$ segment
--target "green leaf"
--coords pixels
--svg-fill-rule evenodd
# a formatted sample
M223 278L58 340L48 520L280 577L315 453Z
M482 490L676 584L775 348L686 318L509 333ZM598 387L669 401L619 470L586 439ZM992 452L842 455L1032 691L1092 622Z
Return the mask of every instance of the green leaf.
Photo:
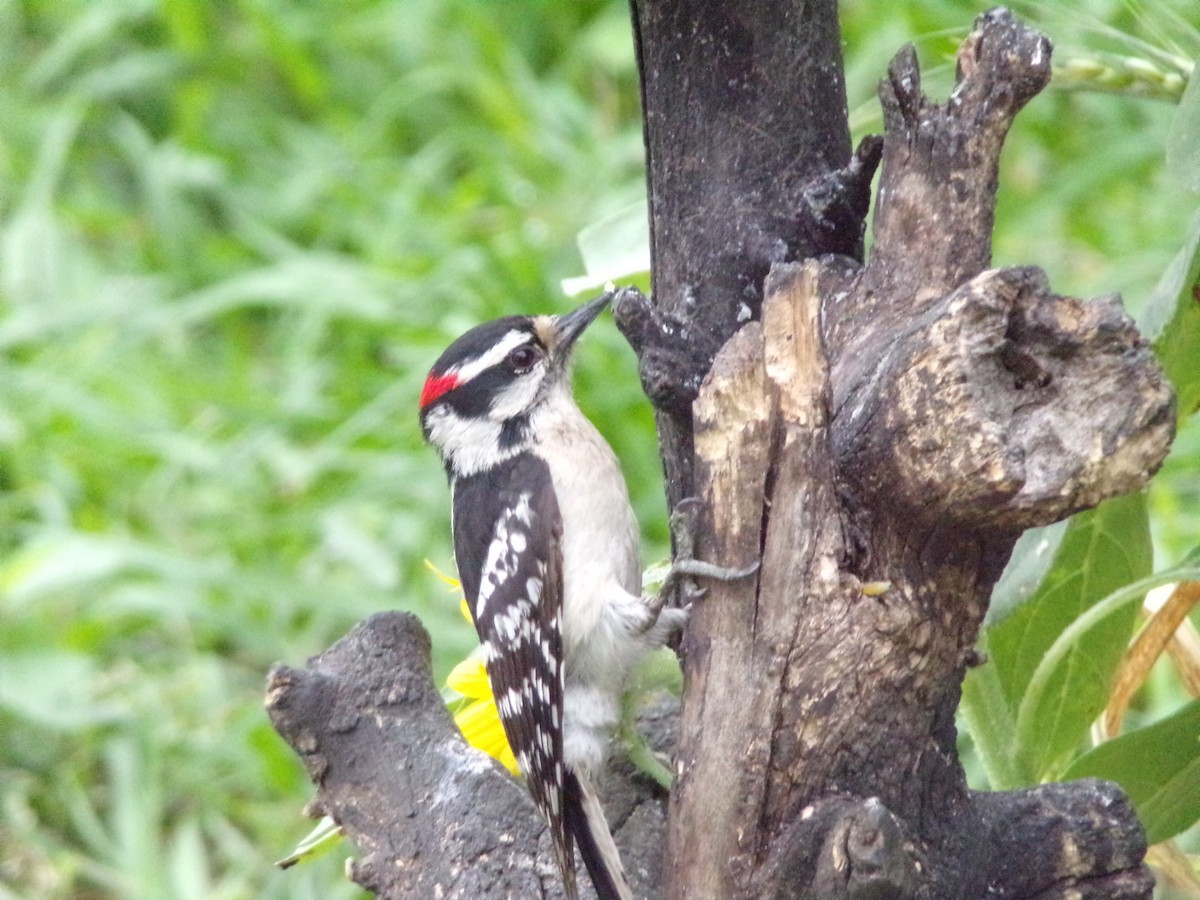
M650 268L650 256L647 201L641 200L584 227L578 234L577 242L585 268L586 275L565 279L562 283L563 292L570 296L599 288L610 281L629 283L648 273Z
M1153 291L1138 321L1139 328L1153 342L1155 351L1177 394L1177 421L1182 424L1200 407L1200 315L1200 213L1194 217L1183 246L1166 270Z
M1015 753L1016 727L1014 711L1004 696L995 665L986 665L970 670L964 682L960 710L988 779L988 786L994 790L1009 790L1034 783L1034 774L1023 767L1025 761ZM985 629L979 650L988 654Z
M1006 568L993 589L985 622L989 625L997 625L1034 596L1054 562L1068 525L1068 519L1045 527L1029 529L1018 539Z
M1137 604L1129 600L1082 632L1068 645L1059 645L1052 668L1042 666L1043 660L1072 623L1111 593L1150 573L1152 554L1144 494L1134 494L1107 501L1098 508L1076 515L1069 523L1052 566L1035 596L987 632L987 651L1008 710L1018 724L1016 744L1009 749L1021 758L1020 769L1037 782L1061 770L1105 704L1112 675L1131 634ZM1036 696L1027 696L1032 683L1037 689Z
M1176 713L1152 725L1121 736L1103 744L1083 755L1072 764L1063 777L1071 779L1094 777L1118 782L1130 797L1147 832L1147 840L1152 844L1166 840L1181 832L1200 819L1200 700L1193 700Z
M20 717L28 722L66 732L78 732L95 725L118 720L129 712L121 705L97 700L98 687L105 679L93 657L72 651L44 648L5 653L0 659L0 709Z
M297 845L291 853L274 864L280 868L288 868L299 863L313 859L332 849L342 841L344 834L343 829L330 816L325 816Z
M1200 192L1200 78L1192 77L1189 81L1180 100L1166 143L1166 159L1169 172L1193 191Z
M1039 723L1036 716L1046 696L1052 680L1090 632L1110 617L1122 614L1154 588L1187 580L1200 580L1200 548L1196 548L1178 565L1124 585L1091 606L1065 628L1046 652L1030 676L1024 694L1015 707L1004 694L998 666L988 665L972 670L964 682L961 712L993 789L1010 789L1043 781L1047 775L1033 768L1036 761L1022 749L1040 745ZM985 627L978 646L985 655L991 656L988 640L990 630Z
M1149 590L1179 580L1200 578L1200 570L1189 566L1179 566L1125 585L1089 608L1062 632L1040 662L1031 677L1017 714L1017 739L1020 746L1033 746L1040 741L1037 716L1039 707L1045 700L1052 680L1065 661L1088 633L1109 618L1125 612L1144 597Z

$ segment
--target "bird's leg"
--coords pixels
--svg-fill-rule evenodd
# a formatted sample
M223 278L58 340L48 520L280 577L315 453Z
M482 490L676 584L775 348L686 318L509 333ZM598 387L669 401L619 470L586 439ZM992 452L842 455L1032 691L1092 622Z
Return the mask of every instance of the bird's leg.
M675 551L670 569L662 584L656 603L660 608L673 592L679 592L681 602L677 605L688 607L692 601L701 598L706 590L696 583L697 577L725 581L734 581L750 576L759 569L760 563L756 561L747 567L739 568L724 567L695 558L695 533L701 505L698 498L690 497L679 501L671 515L670 523Z

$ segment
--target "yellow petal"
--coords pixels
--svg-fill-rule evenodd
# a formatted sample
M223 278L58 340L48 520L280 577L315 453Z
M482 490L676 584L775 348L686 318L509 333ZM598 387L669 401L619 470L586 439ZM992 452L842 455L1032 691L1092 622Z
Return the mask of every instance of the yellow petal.
M494 757L513 775L520 778L522 774L512 751L506 740L504 745L500 753Z
M472 655L454 667L447 677L447 687L464 696L473 699L492 699L492 692L490 682L483 662Z
M450 589L454 591L461 591L461 582L452 576L448 575L442 571L428 559L425 559L424 564L429 571L430 571Z
M521 774L507 740L494 702L491 698L470 703L455 715L455 720L468 743L496 759L514 775Z

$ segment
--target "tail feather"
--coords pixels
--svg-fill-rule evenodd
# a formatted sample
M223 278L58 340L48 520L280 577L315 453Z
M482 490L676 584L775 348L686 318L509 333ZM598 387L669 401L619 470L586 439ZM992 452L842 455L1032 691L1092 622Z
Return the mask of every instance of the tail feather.
M619 854L597 795L585 774L568 769L564 790L566 829L579 848L581 856L600 900L633 900L633 894L626 878Z
M578 900L578 892L575 865L574 852L569 823L561 832L553 836L553 846L557 864L562 878L566 900ZM570 809L571 804L569 802L566 808ZM551 822L552 832L554 827Z

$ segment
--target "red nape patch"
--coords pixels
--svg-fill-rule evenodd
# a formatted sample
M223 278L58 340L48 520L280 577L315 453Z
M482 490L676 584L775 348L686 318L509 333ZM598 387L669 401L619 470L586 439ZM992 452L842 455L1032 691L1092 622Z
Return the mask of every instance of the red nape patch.
M457 376L453 374L448 374L439 376L431 375L426 379L420 398L419 407L423 409L457 386L459 382Z

